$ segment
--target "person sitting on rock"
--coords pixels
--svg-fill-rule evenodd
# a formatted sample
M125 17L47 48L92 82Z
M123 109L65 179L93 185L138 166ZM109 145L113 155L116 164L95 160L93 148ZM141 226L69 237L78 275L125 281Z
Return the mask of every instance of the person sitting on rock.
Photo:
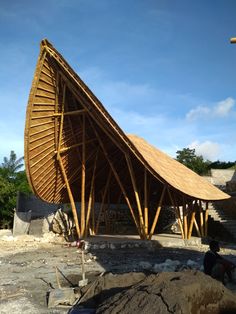
M204 264L204 270L205 274L210 275L211 277L220 281L224 284L224 279L226 273L230 281L232 281L232 271L236 266L236 265L229 261L225 259L220 255L217 252L221 251L219 245L218 241L212 240L209 245L210 249L211 250L207 251L204 257L203 266Z

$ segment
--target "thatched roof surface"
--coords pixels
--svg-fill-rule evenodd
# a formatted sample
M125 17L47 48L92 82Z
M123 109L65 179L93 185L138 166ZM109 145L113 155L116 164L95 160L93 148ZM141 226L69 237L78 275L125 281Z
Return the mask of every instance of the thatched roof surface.
M27 175L33 191L42 199L54 203L69 202L68 193L63 175L58 162L58 151L60 151L61 158L75 201L80 201L79 189L82 183L81 175L82 167L81 162L83 158L82 147L84 142L86 150L86 184L85 193L88 197L95 161L97 164L95 182L95 198L98 202L101 198L101 192L105 186L110 168L107 155L117 171L128 194L134 193L130 177L128 173L125 155L129 155L131 159L138 184L143 187L143 177L144 169L147 169L150 183L150 196L153 192L162 190L163 184L167 183L170 187L190 197L205 200L218 200L230 198L227 194L223 193L187 168L138 137L126 135L112 118L101 103L57 51L48 41L44 40L41 45L41 49L33 80L27 108L25 132L25 159ZM116 201L120 193L120 188L113 176L110 182L112 201ZM64 111L63 126L61 129L61 122ZM100 138L104 146L102 150Z
M229 196L214 186L202 177L198 175L194 172L158 149L147 142L143 139L135 135L128 135L128 137L135 146L137 150L141 153L143 157L146 161L160 177L161 177L171 186L187 195L191 196L198 199L207 200L217 200L222 199L229 198Z

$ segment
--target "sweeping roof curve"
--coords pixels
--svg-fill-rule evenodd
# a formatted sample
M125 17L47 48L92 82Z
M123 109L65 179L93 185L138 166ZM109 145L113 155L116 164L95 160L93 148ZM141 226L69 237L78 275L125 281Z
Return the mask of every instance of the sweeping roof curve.
M53 128L55 124L52 117L58 114L56 91L57 85L55 69L51 67L51 61L44 56L49 56L68 80L68 85L74 92L79 91L86 99L87 112L91 115L95 115L97 121L98 119L115 139L117 145L135 156L151 174L162 182L167 184L184 194L197 199L213 201L227 199L231 197L217 188L200 176L148 143L143 139L137 136L131 135L126 135L112 118L101 103L73 70L59 53L47 40L43 40L41 44L41 48L29 98L26 116L25 135L25 156L26 170L29 181L35 193L44 200L51 202L60 202L64 200L60 195L65 192L65 184L63 184L63 177L58 169L58 163L55 157L55 149L48 150L52 147L56 146L55 131ZM48 95L44 96L50 107L42 110L43 103L42 98L38 98L43 90L45 94L45 89ZM50 169L51 177L43 175L45 178L38 185L38 178L48 169ZM52 193L48 190L54 186L54 192L55 198L52 198ZM71 168L71 173L76 173L76 169ZM48 115L40 113L44 110ZM37 134L45 134L45 136L40 136Z

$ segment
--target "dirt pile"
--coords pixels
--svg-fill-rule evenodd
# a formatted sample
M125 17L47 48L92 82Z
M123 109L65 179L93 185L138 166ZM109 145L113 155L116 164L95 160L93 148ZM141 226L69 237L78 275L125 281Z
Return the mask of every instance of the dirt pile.
M236 300L234 294L220 283L198 271L185 271L183 272L174 272L145 275L141 273L136 274L132 273L117 275L107 274L102 278L99 279L96 285L87 296L86 301L82 303L85 306L97 308L96 313L111 314L120 313L124 314L137 313L161 313L190 314L205 313L236 313ZM91 303L93 300L94 304Z

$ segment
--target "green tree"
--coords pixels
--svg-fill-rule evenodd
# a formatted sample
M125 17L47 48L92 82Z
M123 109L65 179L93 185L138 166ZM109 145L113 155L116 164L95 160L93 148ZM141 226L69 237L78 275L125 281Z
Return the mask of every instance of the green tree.
M200 175L204 175L208 174L209 169L210 161L205 161L202 156L197 156L195 150L196 149L184 148L182 150L178 150L176 153L176 160L183 164L187 167L189 168Z
M12 225L13 217L13 210L16 206L16 200L18 191L26 193L30 193L31 191L27 181L26 174L24 170L19 171L23 166L23 157L18 159L14 151L11 151L10 158L4 157L3 162L0 167L0 227L8 225Z

